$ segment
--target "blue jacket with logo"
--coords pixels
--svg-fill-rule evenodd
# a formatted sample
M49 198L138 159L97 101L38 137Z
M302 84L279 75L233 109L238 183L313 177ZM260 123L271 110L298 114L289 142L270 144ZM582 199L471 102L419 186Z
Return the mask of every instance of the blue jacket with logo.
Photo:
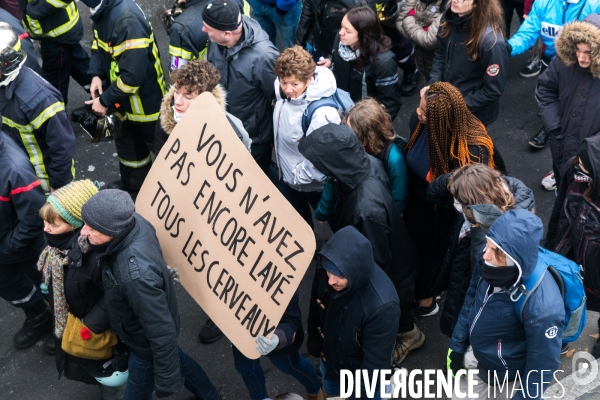
M469 289L449 346L455 352L464 353L470 343L478 362L479 378L488 382L488 371L492 380L495 372L501 383L507 373L509 380L514 380L518 372L523 390L517 391L513 399L539 399L560 365L561 338L565 314L563 300L558 287L553 277L548 273L525 304L523 311L523 324L519 319L507 288L494 288L481 278L481 269L483 262L483 252L480 252L473 273ZM487 237L512 258L520 270L521 275L512 287L514 287L530 276L537 264L538 247L543 235L543 226L540 218L525 210L520 209L508 211L496 220L489 229ZM542 383L541 370L545 370Z
M556 54L554 44L555 39L566 23L583 19L590 14L600 12L600 0L582 0L570 2L563 0L535 0L531 11L520 27L517 33L508 40L512 48L511 56L519 55L523 53L534 45L540 35L546 47L544 55L553 60Z

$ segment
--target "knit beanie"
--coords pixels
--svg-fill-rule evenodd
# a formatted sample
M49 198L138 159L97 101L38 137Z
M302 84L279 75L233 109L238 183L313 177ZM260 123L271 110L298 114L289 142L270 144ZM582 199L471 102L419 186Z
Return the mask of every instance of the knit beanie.
M217 30L224 31L235 31L241 23L240 12L240 7L235 2L235 0L216 0L208 4L203 11L202 16L204 23Z
M91 180L72 181L71 183L56 190L48 197L47 202L50 203L64 221L76 228L83 227L83 220L81 214L82 207L88 200L98 192L98 190Z
M97 231L113 238L117 236L129 225L133 218L135 207L130 195L126 192L118 189L106 189L100 191L92 197L83 207L81 213L85 224Z
M583 166L588 173L587 175L591 178L594 179L594 175L593 168L588 152L588 143L585 139L580 146L578 150L578 155L579 159L583 165Z

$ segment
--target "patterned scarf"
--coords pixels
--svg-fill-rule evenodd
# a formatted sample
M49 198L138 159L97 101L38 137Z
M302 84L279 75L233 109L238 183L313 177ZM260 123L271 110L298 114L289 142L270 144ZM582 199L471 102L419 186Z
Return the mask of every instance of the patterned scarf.
M55 325L55 336L61 339L66 325L68 313L68 307L66 300L64 289L64 265L68 263L67 253L57 248L47 245L41 254L37 264L38 270L42 271L45 285L49 286L51 280L52 284L54 305Z
M338 53L343 60L347 62L353 61L360 57L360 48L355 51L353 51L349 46L343 45L340 41L338 48Z

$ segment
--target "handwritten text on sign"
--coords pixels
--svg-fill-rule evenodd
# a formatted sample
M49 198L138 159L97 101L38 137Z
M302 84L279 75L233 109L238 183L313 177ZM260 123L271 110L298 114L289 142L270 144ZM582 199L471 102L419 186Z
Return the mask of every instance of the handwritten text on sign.
M222 109L210 93L204 93L194 101L174 130L158 156L137 198L136 210L155 226L166 262L178 269L183 286L240 351L249 358L259 357L255 341L258 336L271 336L309 265L315 250L314 233L264 174L232 129Z

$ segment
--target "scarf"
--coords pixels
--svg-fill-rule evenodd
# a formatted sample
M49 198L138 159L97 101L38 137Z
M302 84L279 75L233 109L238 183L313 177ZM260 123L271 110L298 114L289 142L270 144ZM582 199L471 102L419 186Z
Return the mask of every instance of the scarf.
M343 60L347 62L353 61L360 57L360 48L355 51L353 51L349 46L343 45L340 41L338 48L338 53Z
M68 313L68 307L66 300L64 289L64 266L68 261L67 252L51 246L46 246L39 258L37 265L39 271L42 271L45 285L48 286L52 283L54 305L55 325L55 336L61 339L66 325Z
M517 266L513 265L501 266L497 267L484 261L481 271L482 278L492 286L501 288L506 287L511 287L516 283L519 276L519 270Z

